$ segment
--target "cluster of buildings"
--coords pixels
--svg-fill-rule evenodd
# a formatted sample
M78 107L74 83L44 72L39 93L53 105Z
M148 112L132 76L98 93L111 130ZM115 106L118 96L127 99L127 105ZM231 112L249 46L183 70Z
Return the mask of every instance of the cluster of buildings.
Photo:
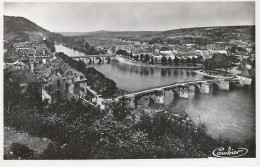
M113 40L124 42L123 44L117 45L112 49L108 49L108 53L112 54L121 49L126 51L134 56L143 54L144 55L148 54L151 57L155 58L160 61L163 56L167 58L171 57L171 59L177 58L186 60L187 58L200 57L205 60L206 59L210 59L214 54L219 53L228 55L232 55L236 56L238 60L242 61L246 59L250 59L250 61L253 61L255 56L252 52L253 46L252 42L239 40L231 40L227 42L212 41L208 43L207 38L202 38L203 40L200 39L200 42L196 42L197 38L183 38L178 39L178 40L182 39L181 44L175 44L175 45L165 42L162 44L157 43L155 44L149 44L145 42L122 40L117 38ZM236 50L236 53L230 53L233 44L244 49L242 50Z
M60 58L56 57L54 53L51 53L49 49L44 42L40 44L24 43L14 43L12 51L8 51L5 55L5 61L4 70L11 73L10 78L9 76L10 81L19 83L22 93L29 96L33 95L42 101L47 106L58 101L63 100L80 100L83 105L92 105L96 106L99 105L101 109L104 109L103 99L93 90L87 84L88 80L84 74L71 67Z

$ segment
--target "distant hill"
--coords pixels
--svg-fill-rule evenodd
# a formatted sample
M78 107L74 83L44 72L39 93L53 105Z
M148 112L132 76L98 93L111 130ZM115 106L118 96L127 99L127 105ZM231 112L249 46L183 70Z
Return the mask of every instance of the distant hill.
M54 33L47 30L39 26L27 19L22 17L4 16L4 40L13 41L34 41L41 40L45 36L58 42L65 43L69 45L79 45L74 43L77 42L79 38L83 38L87 40L93 37L101 39L108 38L120 38L132 40L150 41L154 39L159 38L163 41L172 40L179 38L188 37L194 39L202 38L207 39L211 41L222 41L232 39L245 39L254 40L255 36L255 26L228 26L206 27L185 28L163 31L105 31L105 30L90 32L66 32Z
M56 32L64 36L81 36L85 34L87 32Z
M160 32L158 31L113 31L99 30L101 31L85 32L57 32L65 36L76 36L93 37L119 37L123 36L134 37L139 37L143 36L156 34Z
M109 37L114 36L112 37L125 36L140 36L151 35L156 34L160 31L110 31L100 30L102 31L88 32L82 35L85 36L98 36L96 37L102 36Z
M168 35L183 34L187 33L192 34L202 34L206 35L210 33L245 33L249 34L253 31L255 26L253 25L248 25L244 26L225 26L207 27L198 27L190 28L172 29L174 30L163 31L155 35Z
M65 42L72 45L75 41L74 42L75 39L71 37L67 37L60 34L51 32L43 28L29 20L23 17L5 16L4 17L4 40L13 42L28 41L38 41L42 40L44 36L48 38L49 39L54 40L58 42Z
M86 38L90 38L94 37L99 38L119 38L133 40L149 41L153 39L159 38L164 40L169 39L187 38L197 39L201 38L202 39L207 39L211 41L222 41L232 39L243 39L254 40L255 32L255 26L253 25L247 25L245 26L225 26L207 27L203 27L185 28L175 29L164 31L107 31L103 30L91 32L66 32L62 33L63 35L68 36L82 36Z

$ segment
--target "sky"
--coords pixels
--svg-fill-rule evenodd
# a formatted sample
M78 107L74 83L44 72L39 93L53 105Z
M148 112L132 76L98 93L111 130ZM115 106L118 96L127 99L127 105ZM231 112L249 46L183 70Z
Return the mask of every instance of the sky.
M103 30L116 31L159 31L183 28L198 27L219 26L242 25L255 25L255 2L227 2L221 1L223 2L128 2L124 3L114 2L55 2L4 2L4 15L13 16L21 16L26 18L46 29L53 32L86 32Z

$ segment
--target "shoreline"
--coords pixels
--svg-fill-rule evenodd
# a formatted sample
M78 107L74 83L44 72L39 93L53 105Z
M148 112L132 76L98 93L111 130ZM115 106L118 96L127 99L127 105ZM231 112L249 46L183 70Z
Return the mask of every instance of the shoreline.
M121 57L115 57L115 59L116 61L130 65L140 66L145 67L150 67L161 68L176 69L186 69L193 70L191 69L195 70L204 69L203 67L190 67L186 66L186 67L181 66L183 67L178 67L169 65L153 64L149 64L140 62L134 63L125 58Z

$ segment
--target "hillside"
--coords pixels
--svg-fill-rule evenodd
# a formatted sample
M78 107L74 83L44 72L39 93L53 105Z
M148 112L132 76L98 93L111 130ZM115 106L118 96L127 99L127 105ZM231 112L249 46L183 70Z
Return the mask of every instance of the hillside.
M22 17L4 16L4 40L13 41L36 41L42 39L46 34L50 33L49 31L39 26L27 19Z
M23 17L4 16L4 40L13 42L28 41L38 41L42 40L45 35L49 40L51 40L68 44L68 45L72 45L76 42L75 41L76 38L71 37L67 37L60 34L51 32L43 28L27 19Z
M39 26L27 19L22 17L6 16L4 16L4 32L7 33L11 31L19 32L24 31L33 31L46 32L44 33L49 32L49 31Z

